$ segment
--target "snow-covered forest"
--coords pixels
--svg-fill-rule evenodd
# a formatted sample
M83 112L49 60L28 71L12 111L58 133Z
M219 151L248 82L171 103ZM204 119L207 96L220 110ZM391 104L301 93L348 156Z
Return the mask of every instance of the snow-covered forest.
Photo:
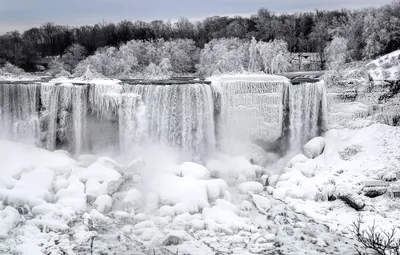
M186 54L209 49L217 45L216 41L235 37L238 42L230 41L235 45L250 43L253 37L258 41L267 42L277 40L286 41L288 51L292 53L313 52L318 54L319 68L326 69L325 61L329 61L329 56L325 56L325 49L329 43L344 43L348 53L343 60L348 61L371 59L393 51L400 47L400 4L397 0L392 4L376 8L370 8L355 10L318 11L289 14L275 14L266 9L261 9L255 14L250 17L211 17L195 22L183 17L176 22L156 20L151 22L135 21L123 21L116 24L104 22L92 26L70 27L49 22L23 32L13 31L0 36L0 64L8 62L29 71L37 70L37 65L47 65L51 59L59 58L69 73L76 66L76 62L98 53L111 55L122 46L126 46L132 50L141 43L151 51L163 47L167 51L173 51L174 47L185 46L183 50ZM178 56L171 56L164 51L165 57L171 57L170 62L174 73L187 72L194 72L196 65L204 65L199 54L193 54L185 61L185 69L173 60ZM147 61L154 62L150 69L157 69L154 65L160 66L160 59L151 59L138 60L139 69L143 69L142 64L149 65ZM135 69L133 62L127 62Z

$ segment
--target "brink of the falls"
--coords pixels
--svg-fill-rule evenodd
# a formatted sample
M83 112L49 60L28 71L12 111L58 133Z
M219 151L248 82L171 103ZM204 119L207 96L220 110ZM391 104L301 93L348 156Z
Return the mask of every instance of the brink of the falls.
M285 77L268 75L215 76L206 81L172 82L140 82L132 81L76 82L72 81L39 83L19 82L0 83L0 104L1 136L15 140L28 141L48 150L63 149L78 155L108 148L127 154L151 144L165 145L180 151L184 159L200 162L210 157L217 150L228 152L234 148L233 144L256 144L267 150L279 150L283 153L289 149L299 150L304 143L321 133L326 128L326 98L324 85L320 83L292 85Z

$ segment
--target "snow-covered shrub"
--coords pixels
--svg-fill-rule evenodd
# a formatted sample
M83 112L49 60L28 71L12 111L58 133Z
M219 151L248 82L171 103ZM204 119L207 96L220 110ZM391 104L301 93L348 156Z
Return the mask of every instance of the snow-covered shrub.
M67 76L72 75L65 69L67 69L65 65L59 58L54 58L56 59L51 60L48 66L48 72L53 76L57 77L64 76L69 77Z
M67 48L67 49L65 53L61 58L62 63L64 64L65 70L69 72L73 71L80 61L81 61L86 57L87 53L85 47L79 44L74 44Z
M322 77L322 78L324 81L326 86L329 87L339 85L339 83L342 78L340 74L337 70L330 70L326 71Z
M360 152L362 151L362 147L358 145L353 145L355 144L347 146L345 149L344 149L338 152L340 158L344 160L350 160L356 155Z
M24 71L24 70L16 66L11 64L12 63L7 62L1 69L0 67L0 73L2 72L6 74L19 75L26 73Z

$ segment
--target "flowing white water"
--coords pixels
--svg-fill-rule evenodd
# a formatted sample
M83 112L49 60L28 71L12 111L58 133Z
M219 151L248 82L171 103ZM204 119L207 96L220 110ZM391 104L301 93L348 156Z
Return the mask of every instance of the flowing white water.
M305 83L297 85L290 85L288 88L289 106L289 116L290 148L293 150L300 150L303 145L311 139L319 135L320 130L324 130L326 127L326 118L327 104L325 87L323 83Z
M80 153L85 150L88 144L87 127L87 120L86 120L88 108L87 107L87 103L88 85L73 85L72 109L73 115L72 119L73 123L74 141L74 151L76 155L82 154Z
M44 128L42 132L43 147L48 150L54 150L56 143L57 121L59 93L60 87L53 84L42 84L41 86L42 106L44 110L41 114L40 120L43 124L40 125Z
M213 97L210 85L204 84L189 84L185 85L125 85L126 92L134 93L141 96L146 107L148 117L149 137L154 143L158 143L179 148L189 157L198 161L203 158L215 148L214 115Z
M130 153L134 153L135 150L145 142L147 129L147 123L146 108L142 100L140 95L135 94L131 93L125 93L121 95L121 104L119 110L119 128L120 146L121 152L125 154Z
M13 139L31 143L34 143L37 139L39 135L39 128L37 108L37 101L38 97L37 92L37 84L0 84L0 126L1 130L0 135Z

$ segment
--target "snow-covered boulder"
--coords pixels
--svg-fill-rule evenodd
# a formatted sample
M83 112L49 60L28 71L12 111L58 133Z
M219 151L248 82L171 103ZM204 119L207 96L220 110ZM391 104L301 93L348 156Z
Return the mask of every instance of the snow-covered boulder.
M175 214L174 208L170 206L166 205L165 205L161 207L159 211L160 216L163 217L168 216L173 217Z
M208 179L210 178L210 174L209 170L205 167L201 165L194 163L190 162L186 162L180 165L180 166L182 177L186 177L195 179L204 180Z
M186 205L188 210L193 213L197 212L201 209L209 206L209 190L211 196L213 192L218 192L218 197L226 190L221 190L218 180L197 180L190 178L185 178L174 175L173 174L165 173L156 176L150 184L150 187L153 192L157 193L160 199L160 205L169 205L173 206L179 203L182 203Z
M293 167L293 169L296 169L300 171L304 176L309 178L314 176L317 168L316 164L312 161L307 161L303 163L300 162L296 163Z
M16 246L14 250L15 254L22 255L44 255L44 254L39 246L35 244L30 242L25 242L27 243L23 243Z
M89 180L95 180L106 185L107 189L107 195L111 195L118 190L123 181L122 175L114 168L119 168L119 165L110 159L106 158L99 158L98 160L87 168L76 168L72 170L71 175L75 175L78 176L79 180L83 182L87 182Z
M20 214L18 212L15 208L7 206L4 210L0 210L0 239L7 238L8 236L8 232L10 231L20 222L21 218Z
M70 183L66 189L61 189L57 192L56 197L58 199L57 204L64 206L70 206L76 210L77 211L85 211L86 209L86 202L85 185L81 182L77 180L71 180Z
M325 146L325 141L323 137L316 137L311 140L303 146L303 154L307 157L312 159L322 154L324 150Z
M104 182L101 184L96 180L91 179L87 181L85 185L85 192L87 196L87 199L89 203L93 203L100 195L106 195L107 193L107 187Z
M122 202L123 207L124 211L129 212L133 209L139 209L142 205L143 200L143 196L141 192L137 189L130 189L126 194Z
M243 194L248 194L248 192L252 192L253 193L258 194L263 192L263 188L264 188L262 184L258 182L244 182L246 183L241 183L238 187L239 191Z
M110 196L106 195L101 195L95 200L94 205L95 208L98 212L103 213L107 213L111 210L113 202L113 200Z
M270 209L272 208L271 200L266 197L254 194L251 198L256 207L261 213L265 213Z
M294 166L295 164L300 163L304 163L308 161L310 159L308 158L303 154L299 154L295 156L287 163L287 167L290 168Z

